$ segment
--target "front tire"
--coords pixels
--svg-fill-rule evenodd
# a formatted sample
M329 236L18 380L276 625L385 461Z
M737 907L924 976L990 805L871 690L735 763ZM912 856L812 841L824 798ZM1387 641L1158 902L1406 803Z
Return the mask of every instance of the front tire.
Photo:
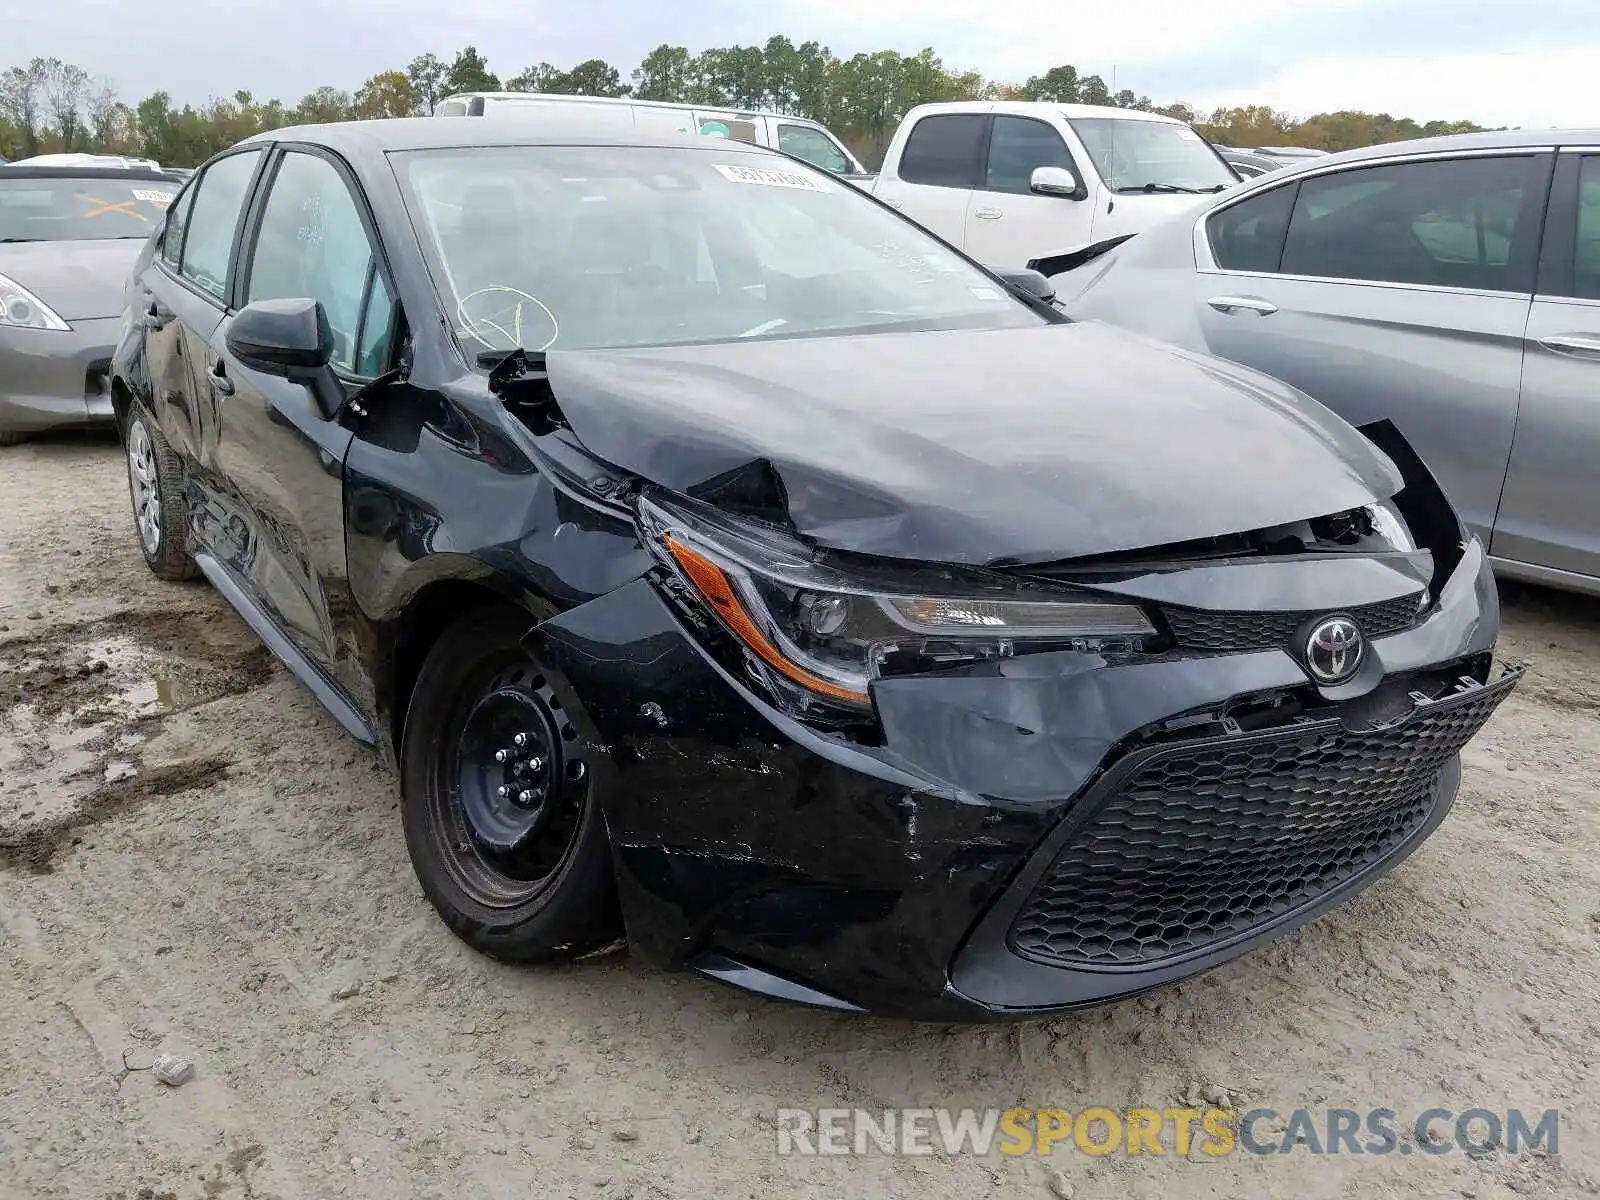
M130 414L125 440L128 474L137 538L146 563L157 577L171 581L194 580L200 572L188 549L181 472L177 457L147 414L137 408Z
M408 851L425 894L454 934L483 953L510 962L546 962L580 957L613 941L621 930L609 844L583 742L551 685L551 674L521 643L533 619L519 610L492 608L469 614L447 629L432 649L418 677L406 717L401 752L402 820Z

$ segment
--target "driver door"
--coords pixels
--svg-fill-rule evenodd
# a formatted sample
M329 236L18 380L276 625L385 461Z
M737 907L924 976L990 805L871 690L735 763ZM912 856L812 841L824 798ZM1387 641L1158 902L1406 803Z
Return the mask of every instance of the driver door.
M996 114L992 120L982 187L972 192L966 212L964 248L969 255L992 269L1013 270L1025 267L1031 260L1081 247L1091 238L1092 205L1061 196L1044 196L1031 192L1032 171L1043 166L1069 169L1082 182L1084 177L1058 129L1041 119Z
M206 370L220 382L215 466L247 516L249 551L232 565L246 575L251 596L305 658L362 717L371 720L373 697L353 640L353 608L347 576L344 507L344 462L353 436L338 414L324 413L308 386L246 368L227 350L226 337L234 316L231 311L210 339ZM387 362L393 314L392 289L374 253L374 243L351 177L331 155L303 148L281 152L240 254L240 302L309 297L321 302L334 336L333 368L349 390L382 371Z

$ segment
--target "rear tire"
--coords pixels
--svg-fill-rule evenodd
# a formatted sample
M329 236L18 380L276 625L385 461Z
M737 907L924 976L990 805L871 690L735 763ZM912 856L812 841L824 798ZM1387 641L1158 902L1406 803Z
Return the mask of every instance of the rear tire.
M550 683L552 673L521 644L533 619L519 610L495 607L470 613L448 628L433 647L418 676L406 717L401 750L402 820L408 851L425 894L451 930L475 949L504 961L527 963L574 959L609 944L621 931L609 841L583 743Z
M147 414L137 407L130 413L125 437L126 457L136 534L145 561L155 575L170 582L196 579L200 570L188 550L185 506L179 460Z

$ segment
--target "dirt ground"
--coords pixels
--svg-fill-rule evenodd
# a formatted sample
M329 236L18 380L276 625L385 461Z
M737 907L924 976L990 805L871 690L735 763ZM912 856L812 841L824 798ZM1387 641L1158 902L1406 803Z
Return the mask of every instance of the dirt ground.
M1466 753L1465 787L1453 816L1413 859L1352 903L1271 948L1141 1000L1062 1019L989 1028L951 1028L836 1016L767 1004L694 977L657 973L618 956L557 970L512 970L473 954L449 935L425 902L405 858L390 771L341 732L206 585L163 585L146 571L135 544L119 450L112 441L71 436L0 451L0 1196L117 1200L354 1197L1011 1197L1491 1197L1600 1194L1600 604L1536 590L1508 595L1503 652L1535 660L1533 673ZM1407 1118L1427 1108L1562 1109L1559 1155L1233 1156L1219 1161L1131 1156L779 1158L772 1119L776 1106L1163 1107L1221 1087L1235 1108L1390 1107ZM146 1068L165 1051L195 1060L194 1080L166 1088Z

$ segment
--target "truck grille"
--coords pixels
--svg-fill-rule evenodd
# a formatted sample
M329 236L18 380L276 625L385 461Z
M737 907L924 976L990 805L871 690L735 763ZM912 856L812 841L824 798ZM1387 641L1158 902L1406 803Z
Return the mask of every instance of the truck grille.
M1323 611L1215 611L1163 605L1162 611L1178 645L1183 648L1237 653L1285 646L1303 625L1315 617L1329 615ZM1409 627L1417 619L1423 593L1419 592L1394 600L1342 610L1355 620L1368 639L1383 637Z
M1408 716L1383 726L1350 732L1336 718L1288 726L1266 732L1164 745L1131 753L1085 797L1083 825L1071 836L1012 925L1012 945L1020 954L1055 965L1140 966L1226 942L1284 918L1398 851L1428 821L1440 772L1487 720L1520 676L1520 668L1489 687L1473 684L1437 700L1418 699Z

